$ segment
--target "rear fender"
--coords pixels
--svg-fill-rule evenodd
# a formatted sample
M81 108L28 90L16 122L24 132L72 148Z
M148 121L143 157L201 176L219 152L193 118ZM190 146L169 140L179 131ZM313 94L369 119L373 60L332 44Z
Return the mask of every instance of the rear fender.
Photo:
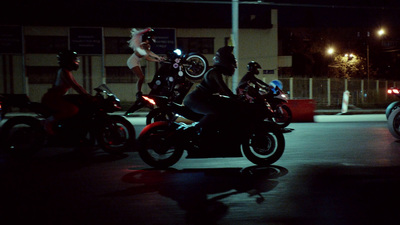
M167 126L171 124L167 121L158 121L153 123L152 123L144 127L142 131L140 132L139 137L139 138L146 134L151 128L158 126Z

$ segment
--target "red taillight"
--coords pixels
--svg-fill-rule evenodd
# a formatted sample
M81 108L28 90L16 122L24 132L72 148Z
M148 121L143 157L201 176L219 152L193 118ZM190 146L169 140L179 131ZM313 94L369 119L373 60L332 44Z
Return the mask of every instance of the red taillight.
M392 89L388 89L387 93L390 94L399 94L400 93L399 89L395 88L390 88Z
M146 96L142 96L142 98L148 102L153 105L156 105L156 102L154 101L155 100Z

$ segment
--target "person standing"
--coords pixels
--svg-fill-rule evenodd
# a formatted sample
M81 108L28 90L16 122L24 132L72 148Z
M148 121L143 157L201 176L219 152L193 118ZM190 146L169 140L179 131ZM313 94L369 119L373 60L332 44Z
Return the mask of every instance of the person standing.
M130 47L134 51L132 55L128 58L127 63L128 68L138 77L136 99L140 101L142 94L142 88L145 78L145 76L141 68L140 62L141 58L145 58L148 62L159 62L163 60L163 57L159 56L151 51L151 44L155 43L154 36L155 36L155 32L152 28L148 28L140 30L133 28L131 31L131 38L128 42Z

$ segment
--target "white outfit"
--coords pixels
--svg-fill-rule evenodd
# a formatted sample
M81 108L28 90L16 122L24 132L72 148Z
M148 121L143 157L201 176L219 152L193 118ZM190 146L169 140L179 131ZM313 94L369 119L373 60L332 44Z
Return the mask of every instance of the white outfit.
M132 29L131 34L132 36L130 42L129 40L129 45L134 51L134 53L128 58L127 63L128 68L131 69L134 67L139 66L140 68L140 60L142 56L146 56L147 54L146 50L145 50L141 47L143 47L147 44L143 42L141 42L141 38L142 34L148 31L149 29L140 30ZM140 56L140 57L138 56L139 54Z
M140 66L140 61L141 57L140 59L134 52L128 59L127 61L127 65L129 69L131 69L137 66L141 67Z

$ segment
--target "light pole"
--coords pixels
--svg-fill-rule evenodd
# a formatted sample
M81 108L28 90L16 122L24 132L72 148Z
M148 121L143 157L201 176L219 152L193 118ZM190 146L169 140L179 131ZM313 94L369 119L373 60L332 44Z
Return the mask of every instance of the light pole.
M366 43L367 47L367 93L366 91L368 97L369 92L370 80L370 50L369 43L370 33L368 30L367 35L367 39ZM377 31L378 38L384 35L386 33L384 29L382 28Z

